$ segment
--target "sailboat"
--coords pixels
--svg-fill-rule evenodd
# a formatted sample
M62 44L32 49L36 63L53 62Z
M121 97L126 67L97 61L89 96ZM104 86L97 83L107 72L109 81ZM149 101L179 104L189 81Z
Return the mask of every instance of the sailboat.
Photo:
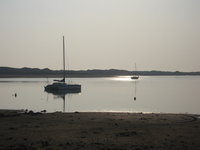
M139 79L139 75L136 75L136 62L135 64L135 74L130 78L133 79Z
M58 92L65 93L80 93L81 91L81 85L77 84L71 84L65 83L65 77L66 79L65 74L65 44L64 35L63 37L63 79L61 80L55 80L53 81L57 81L52 84L50 84L44 87L45 89L45 91L52 93L58 93L56 92L60 93Z

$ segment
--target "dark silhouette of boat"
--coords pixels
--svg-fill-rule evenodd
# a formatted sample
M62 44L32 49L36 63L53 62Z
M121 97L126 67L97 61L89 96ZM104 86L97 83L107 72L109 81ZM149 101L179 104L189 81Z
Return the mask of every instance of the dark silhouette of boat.
M50 93L57 93L61 92L62 93L61 91L63 91L63 93L80 93L81 91L81 85L77 84L68 84L64 82L62 83L57 82L49 85L48 84L45 88L45 92L46 91Z
M130 77L132 78L130 79L136 79L134 80L139 79L139 75L136 75L136 62L135 64L135 68L134 75Z
M132 76L131 79L139 79L139 76Z
M50 93L60 93L58 92L65 93L80 93L81 91L81 85L79 84L71 84L65 83L65 46L64 35L63 37L63 79L61 80L55 80L53 81L57 81L52 84L45 86L45 91L49 92Z

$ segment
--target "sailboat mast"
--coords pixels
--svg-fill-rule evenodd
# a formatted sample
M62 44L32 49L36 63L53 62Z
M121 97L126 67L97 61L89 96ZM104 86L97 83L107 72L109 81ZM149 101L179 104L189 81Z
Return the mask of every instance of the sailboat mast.
M136 69L137 71L136 66L136 62L135 65L135 76L136 74Z
M63 75L63 80L65 83L65 46L64 35L63 37L63 73L64 77Z

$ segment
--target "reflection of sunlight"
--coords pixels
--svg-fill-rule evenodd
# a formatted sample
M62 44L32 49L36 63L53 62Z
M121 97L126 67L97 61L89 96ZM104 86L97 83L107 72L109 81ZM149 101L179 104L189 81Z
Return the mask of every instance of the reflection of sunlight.
M111 80L120 81L137 81L135 79L131 79L131 76L119 76L111 78ZM138 80L141 78L137 79Z

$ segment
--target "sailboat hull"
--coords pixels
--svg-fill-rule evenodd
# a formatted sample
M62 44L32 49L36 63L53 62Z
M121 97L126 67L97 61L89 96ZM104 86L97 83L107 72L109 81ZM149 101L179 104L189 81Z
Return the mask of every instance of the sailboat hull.
M139 76L132 76L131 79L139 79Z
M73 93L80 93L81 91L81 85L77 84L73 84L59 83L53 83L53 84L45 86L45 91L50 92L58 92Z

